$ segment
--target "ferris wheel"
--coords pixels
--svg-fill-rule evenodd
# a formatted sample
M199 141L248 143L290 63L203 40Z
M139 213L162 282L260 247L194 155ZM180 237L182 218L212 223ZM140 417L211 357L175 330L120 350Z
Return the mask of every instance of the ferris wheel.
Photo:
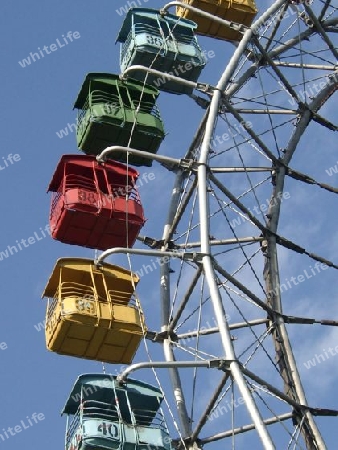
M90 145L96 147L97 160L102 163L109 157L127 163L128 194L134 187L128 165L149 166L153 160L175 175L165 226L150 236L138 235L143 248L131 248L144 221L142 211L126 246L119 242L98 256L95 263L98 267L113 253L126 253L130 259L139 254L158 262L161 320L156 331L147 329L147 309L138 324L139 340L143 334L149 361L132 364L131 360L139 341L129 356L128 367L117 377L120 384L126 383L130 376L139 377L139 369L152 369L164 396L164 412L174 434L170 445L179 449L223 448L284 449L327 449L321 427L326 420L333 422L338 410L310 401L303 382L300 353L310 355L309 348L323 330L330 334L338 322L330 311L326 316L325 295L312 305L319 293L314 284L333 279L338 266L333 243L336 232L330 221L337 190L331 177L338 126L335 104L338 86L338 9L333 0L295 1L277 0L264 11L253 11L248 21L225 18L206 1L171 2L160 11L161 17L171 21L170 8L174 6L179 17L167 35L164 28L146 44L159 47L146 64L135 57L132 64L131 40L126 30L128 25L149 34L151 29L130 13L120 32L122 77L108 80L122 93L121 81L130 79L135 93L121 94L138 103L138 112L153 113L153 136L142 132L136 137L138 121L132 115L131 124L121 145L108 145L109 138L101 138L101 150L90 136L85 152L91 153ZM175 51L175 30L191 19L197 23L197 33L235 42L234 51L217 85L202 83L203 55L183 69L171 70L156 59ZM197 108L205 108L205 113L187 150L176 159L157 151L164 134L158 113L154 113L156 93L144 84L156 82L169 93L190 95ZM162 359L152 357L152 347L163 347ZM117 97L108 98L111 112L119 109ZM88 138L84 115L79 134L81 139ZM81 93L95 78L95 74L84 83L77 102L81 102ZM89 305L81 303L82 309L96 307L89 297ZM325 349L321 360L328 359L331 354ZM136 288L137 280L131 277L132 288ZM146 97L146 106L139 106ZM318 381L318 400L321 387Z

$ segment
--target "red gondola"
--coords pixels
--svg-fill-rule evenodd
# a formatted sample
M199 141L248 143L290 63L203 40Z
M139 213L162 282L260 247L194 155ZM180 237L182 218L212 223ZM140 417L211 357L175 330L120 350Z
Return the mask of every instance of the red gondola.
M97 249L104 250L115 247L132 247L145 221L139 195L135 184L139 174L135 169L118 162L110 160L102 164L97 162L94 156L76 155L63 155L57 167L49 186L48 190L53 192L50 214L50 222L51 234L53 238L62 242Z

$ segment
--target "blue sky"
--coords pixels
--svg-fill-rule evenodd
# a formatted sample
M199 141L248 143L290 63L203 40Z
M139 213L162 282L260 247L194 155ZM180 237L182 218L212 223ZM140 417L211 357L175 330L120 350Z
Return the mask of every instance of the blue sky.
M103 371L100 363L52 354L45 349L44 332L36 329L44 319L45 303L40 297L56 259L67 256L95 257L94 251L53 241L45 230L48 223L50 196L45 192L61 154L78 153L74 131L61 138L56 134L75 123L76 113L71 108L87 72L106 72L119 73L119 46L114 43L122 21L120 7L126 7L124 0L102 1L97 4L75 1L29 3L23 0L3 0L0 24L3 44L2 59L2 125L0 159L0 184L2 195L2 208L0 252L31 236L30 245L0 261L2 313L0 317L0 397L1 401L0 430L17 425L38 413L40 418L25 430L0 442L0 449L13 450L25 445L30 448L47 447L51 450L58 450L63 447L65 422L60 416L60 411L77 376L81 373ZM292 194L283 203L281 225L284 236L337 263L337 214L334 194L288 179L285 190ZM337 408L337 394L338 354L307 370L303 363L332 346L338 346L338 333L334 328L314 326L315 330L295 325L290 331L309 398L318 406ZM331 319L338 319L336 272L330 269L284 291L285 311L294 315ZM183 156L203 115L203 110L188 98L162 93L158 99L167 134L159 153L175 157ZM333 133L319 134L315 124L294 158L293 167L311 175L323 182L337 187L337 175L334 170L329 174L326 170L337 165L337 138ZM174 179L174 175L155 163L152 168L139 168L141 173L154 172L154 181L139 188L147 220L143 233L161 238ZM215 85L235 48L231 44L200 37L200 47L214 53L199 79ZM159 270L140 281L140 297L151 328L158 329L160 325L159 286ZM280 248L281 283L310 270L316 261ZM335 448L337 418L320 419L329 448ZM23 61L30 53L54 44L55 50L25 67ZM143 1L145 7L159 8L164 4L158 0ZM127 266L127 259L122 256L113 256L108 261ZM147 260L133 257L133 268L138 271ZM153 377L144 371L136 376L154 383ZM240 236L251 232L250 226L240 224ZM148 357L142 347L135 360L140 362ZM259 191L261 205L266 201L268 190ZM235 193L238 186L232 175L228 184ZM226 124L218 123L220 136L228 130ZM218 221L212 230L221 233L222 223ZM327 111L331 114L335 103L330 99ZM107 366L106 371L116 373L119 367ZM258 6L263 8L268 2L258 0ZM72 42L66 36L70 30L74 37ZM155 349L154 356L161 358L162 353ZM295 210L299 219L295 220Z

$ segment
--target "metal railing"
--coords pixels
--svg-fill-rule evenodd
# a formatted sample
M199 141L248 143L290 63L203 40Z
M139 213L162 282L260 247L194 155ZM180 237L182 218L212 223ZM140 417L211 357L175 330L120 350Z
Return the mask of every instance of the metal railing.
M164 416L161 411L155 411L142 409L132 409L132 412L136 420L137 425L152 428L160 429L168 434L168 430Z
M67 449L71 442L71 441L74 436L75 433L78 429L81 423L81 412L80 407L79 407L70 424L66 432L66 447Z
M96 188L94 180L89 177L86 177L82 175L76 174L70 174L65 176L64 181L64 191L75 188L80 188L85 189L91 191L96 191Z
M124 291L120 291L115 289L113 290L108 290L108 301L113 304L118 304L131 306L136 307L136 303L134 299L132 298L131 297L130 293Z
M140 98L135 98L130 101L126 102L117 94L99 90L94 90L87 98L81 110L78 114L77 125L78 132L81 132L88 119L87 116L88 109L91 113L91 117L100 117L106 115L115 115L118 111L120 109L132 111L138 110L138 112L149 114L158 119L161 120L160 112L154 102L148 102L141 99L140 102L141 92L139 92ZM97 110L92 109L99 106L101 107L101 112L98 114ZM128 85L124 86L128 89Z
M58 213L61 207L60 205L58 206L59 201L62 195L62 188L61 186L57 192L53 192L51 200L50 217L50 219L54 218Z
M119 422L119 416L115 405L108 403L95 400L88 400L83 402L83 415L84 419L93 418L103 419L115 422Z

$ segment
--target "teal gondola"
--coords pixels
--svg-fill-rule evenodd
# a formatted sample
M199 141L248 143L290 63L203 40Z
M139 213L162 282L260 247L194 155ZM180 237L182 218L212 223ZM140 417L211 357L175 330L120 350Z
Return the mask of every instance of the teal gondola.
M103 374L85 374L79 376L61 413L67 415L67 427L65 439L65 450L97 450L101 449L136 450L172 450L171 441L165 421L160 411L160 406L163 396L159 389L149 384L136 380L129 379L125 384L119 385L116 376Z
M116 40L121 43L120 54L120 67L123 72L132 65L142 65L163 72L163 76L151 75L141 71L132 71L131 76L136 79L143 80L161 90L177 94L189 94L193 91L192 87L170 81L164 75L168 73L190 81L196 82L206 62L204 53L199 46L194 31L197 23L171 14L161 15L158 10L146 8L131 8L128 12Z

